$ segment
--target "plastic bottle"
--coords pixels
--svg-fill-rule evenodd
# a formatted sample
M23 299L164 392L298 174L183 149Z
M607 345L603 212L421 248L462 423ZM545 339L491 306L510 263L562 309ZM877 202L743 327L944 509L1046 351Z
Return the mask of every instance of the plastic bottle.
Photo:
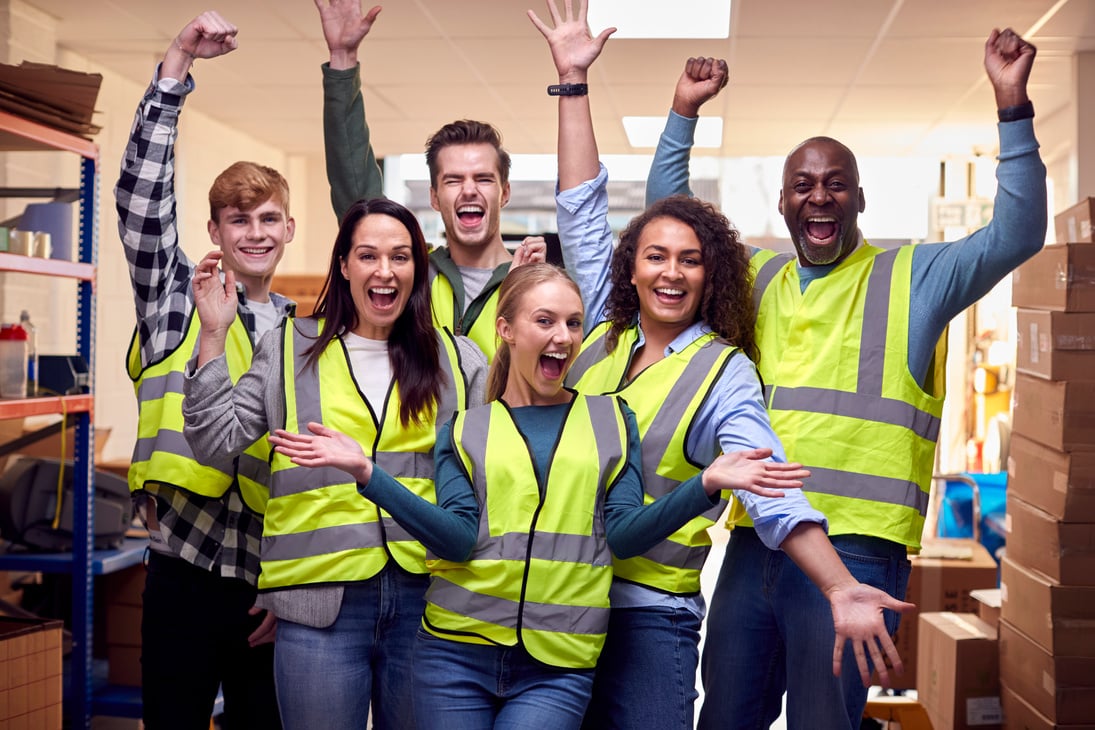
M26 377L28 342L28 336L25 330L18 324L4 324L0 329L0 398L20 398L25 397L27 392Z
M27 372L27 381L26 396L35 397L38 393L38 356L36 334L36 326L31 322L28 310L23 310L20 314L20 324L26 332L28 337Z

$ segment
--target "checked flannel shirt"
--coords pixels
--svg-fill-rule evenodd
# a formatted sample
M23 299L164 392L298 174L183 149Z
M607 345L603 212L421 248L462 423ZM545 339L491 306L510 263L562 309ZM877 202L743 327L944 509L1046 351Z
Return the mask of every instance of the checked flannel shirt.
M174 147L182 104L194 87L192 77L184 84L172 78L158 79L158 72L138 106L115 191L120 233L130 271L137 316L137 331L143 367L160 360L178 347L185 335L185 327L195 305L190 285L195 265L179 247L174 186ZM225 577L243 579L254 585L258 574L262 519L243 503L238 487L234 486L221 498L214 499L151 482L134 494L135 510L144 517L149 494L155 498L159 536L152 535L153 548ZM254 318L241 294L239 313L254 343L259 337ZM283 317L293 315L293 302L272 292L271 300ZM220 465L228 471L235 467Z

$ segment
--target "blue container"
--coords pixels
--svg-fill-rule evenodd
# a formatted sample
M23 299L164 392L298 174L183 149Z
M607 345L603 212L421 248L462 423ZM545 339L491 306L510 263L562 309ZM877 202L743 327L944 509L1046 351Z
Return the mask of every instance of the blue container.
M980 541L994 557L1005 542L1005 536L1000 530L1006 509L1006 472L988 473L965 473L961 474L976 482L980 496ZM952 538L970 538L974 537L973 522L973 489L965 482L958 480L947 480L943 491L937 531L938 536Z
M51 238L51 249L50 258L71 261L73 257L73 223L72 204L65 202L49 202L47 203L32 203L27 205L17 227L21 230L45 232L49 233Z

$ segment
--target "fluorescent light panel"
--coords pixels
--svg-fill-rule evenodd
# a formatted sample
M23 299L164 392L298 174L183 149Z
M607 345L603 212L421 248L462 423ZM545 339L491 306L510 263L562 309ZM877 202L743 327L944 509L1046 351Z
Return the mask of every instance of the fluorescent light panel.
M607 27L614 26L618 29L612 38L631 38L664 39L677 38L700 39L724 39L729 37L731 0L674 0L671 11L663 0L589 0L588 20L591 31L596 35Z
M635 148L655 148L661 133L664 128L666 120L665 116L657 117L624 116L622 121L630 144ZM723 121L721 117L709 117L699 117L695 133L695 148L720 148L722 144Z

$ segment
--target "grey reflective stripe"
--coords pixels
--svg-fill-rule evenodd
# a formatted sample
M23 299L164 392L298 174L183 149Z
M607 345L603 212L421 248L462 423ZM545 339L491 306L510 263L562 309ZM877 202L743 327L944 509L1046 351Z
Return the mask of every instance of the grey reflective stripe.
M245 452L240 454L238 458L237 469L239 475L243 477L264 485L268 483L270 478L270 463Z
M687 546L668 540L664 540L642 556L661 565L672 566L682 569L700 571L703 566L710 549L710 546Z
M185 376L182 372L174 370L163 375L147 377L143 378L138 387L138 400L142 403L161 399L169 393L183 394Z
M148 462L156 451L162 451L170 453L176 456L198 461L192 451L182 432L166 429L160 429L154 437L147 437L138 439L135 446L133 459L137 462Z
M492 409L490 406L472 409L461 415L464 426L459 440L471 463L471 483L480 508L479 529L476 542L481 543L490 540L489 516L487 505L486 484L485 479L487 443L489 435L489 426ZM457 435L453 430L454 441Z
M334 467L294 467L285 469L281 469L273 473L270 480L270 498L281 497L301 493L330 486L351 483L353 478L345 472Z
M775 389L768 400L768 410L785 410L843 416L906 428L923 438L934 442L939 438L940 418L900 400L884 398L877 394L854 393L811 387L780 387Z
M678 486L679 481L661 476L657 472L658 465L665 459L674 435L681 426L688 407L697 394L706 376L730 346L717 340L711 340L694 354L666 396L642 438L642 457L644 488L647 493L656 498L663 496Z
M915 483L904 479L876 476L817 467L810 464L811 477L809 483L811 492L830 494L836 496L859 498L866 500L904 506L917 510L922 517L926 515L929 495Z
M547 561L577 563L587 565L606 566L612 564L611 555L601 538L583 535L537 532L529 553L529 535L525 532L511 532L499 536L495 536L477 545L467 560L506 560L523 562L527 559L538 559Z
M364 522L316 529L298 533L278 535L264 535L261 548L263 561L293 560L357 549L382 547L384 542L377 522Z
M417 539L391 517L384 515L381 519L385 532L385 537L388 542L413 542Z
M760 301L763 294L779 270L786 264L794 259L794 256L790 254L779 254L766 261L757 272L754 279L753 290L753 299L755 307L759 308Z
M435 433L440 430L456 411L466 408L466 394L463 404L458 399L457 378L463 378L463 373L454 372L448 350L449 343L443 340L448 336L438 330L440 364L443 377L442 380L435 418ZM432 478L432 462L431 465L431 473L429 478Z
M434 465L432 454L428 452L398 452L382 451L376 453L374 462L388 473L394 477L402 477L428 479L432 480L434 476Z
M318 335L318 320L309 318L293 321L294 373L294 387L297 415L297 428L299 433L308 434L307 423L311 421L322 423L322 405L318 367L305 367L307 358L303 353Z
M570 606L554 604L544 604L526 601L522 604L509 600L476 593L434 575L426 595L427 601L448 611L480 621L516 631L519 612L522 628L527 630L564 632L568 634L585 634L596 635L605 633L610 609L587 606Z
M875 256L868 280L865 296L859 358L858 382L857 389L860 394L881 396L883 389L883 379L886 351L889 306L891 297L893 269L898 250L891 250Z
M610 476L610 470L613 461L626 458L626 453L620 453L621 435L617 420L618 408L616 398L607 396L586 397L586 402L596 443L598 460L598 475L603 477L598 484L598 491L595 504L603 504L605 491L608 485L607 480Z
M583 345L582 349L572 365L566 379L567 385L573 387L584 375L589 369L603 358L607 357L605 341L609 330L607 327L597 326L602 331L592 340L587 340Z

